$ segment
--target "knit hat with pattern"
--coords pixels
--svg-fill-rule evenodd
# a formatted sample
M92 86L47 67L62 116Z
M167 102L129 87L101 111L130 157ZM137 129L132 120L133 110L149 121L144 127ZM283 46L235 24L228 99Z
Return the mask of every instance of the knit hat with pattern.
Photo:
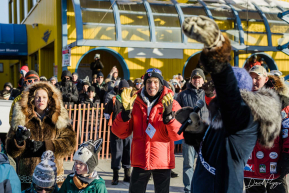
M32 181L32 182L38 186L45 188L51 187L55 185L57 176L57 168L55 163L54 162L55 157L52 151L48 150L43 153L41 157L41 161L36 167L33 174Z

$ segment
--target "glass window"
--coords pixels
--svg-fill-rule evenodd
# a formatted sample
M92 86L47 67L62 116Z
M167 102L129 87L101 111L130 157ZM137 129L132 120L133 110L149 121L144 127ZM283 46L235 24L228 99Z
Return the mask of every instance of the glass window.
M156 28L155 35L156 33L156 38L157 42L181 42L181 29L179 28L180 29L172 28Z
M197 1L199 0L177 0L178 3L183 4L195 6L203 6Z
M124 41L150 41L150 34L149 27L136 27L126 26L122 26L122 37Z
M224 9L220 10L216 10L210 9L211 13L212 13L213 17L219 17L232 18L234 19L235 18L233 13L232 10Z
M248 20L246 19L251 20L251 19L258 20L263 20L259 13L256 11L238 11L239 16L241 20Z
M277 15L277 13L264 13L268 21L269 20L282 21L284 21L280 19Z
M200 8L188 7L182 7L182 10L185 15L202 15L207 16L206 12L205 12L204 8Z
M244 31L255 32L262 32L266 33L266 29L264 23L262 22L248 22L247 24L247 21L241 21L241 25L242 25Z
M284 24L274 23L269 23L270 28L272 33L289 33L289 25L284 22Z
M173 14L177 14L177 12L175 8L175 6L171 5L161 5L151 4L150 6L152 10L153 13L158 13Z
M239 31L237 30L227 30L226 32L222 32L223 35L227 37L232 41L236 43L239 43Z
M120 16L120 20L122 25L139 25L148 26L148 20L147 15L143 15L131 14L122 14L121 12Z
M138 3L136 4L137 3L133 4L123 4L119 2L117 2L118 4L118 9L121 11L131 11L142 12L146 12L146 10L143 4Z
M105 12L89 11L83 10L82 13L82 19L84 23L106 23L113 24L115 23L114 18L114 16L112 12Z
M179 18L176 16L164 16L154 15L154 22L156 27L159 26L174 27L180 27L180 25Z
M219 30L227 30L234 29L234 21L232 20L215 20L215 22L219 25L217 26L221 29Z
M265 34L256 34L248 33L244 33L244 39L245 45L258 46L268 46L268 42L267 35Z
M104 40L114 40L114 42L116 38L114 37L116 36L115 27L113 26L101 26L87 25L83 25L83 35L84 39Z
M111 8L111 4L110 1L103 1L87 0L80 0L80 4L82 8L87 8L102 9L109 9Z

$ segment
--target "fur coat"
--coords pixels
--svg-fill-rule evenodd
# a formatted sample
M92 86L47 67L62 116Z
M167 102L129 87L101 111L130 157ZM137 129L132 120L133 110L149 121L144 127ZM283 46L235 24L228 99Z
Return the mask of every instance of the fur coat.
M60 183L64 181L63 174L64 174L63 163L63 159L64 157L72 154L75 148L76 142L76 137L71 125L67 110L64 108L60 91L50 83L42 82L38 82L26 88L26 90L22 93L22 97L20 101L16 102L14 107L10 130L9 130L6 142L7 153L18 160L17 169L18 174L22 183L30 183L32 179L32 175L37 164L40 164L41 158L34 155L27 151L26 144L27 140L45 141L45 148L54 152L57 169L57 182ZM45 116L42 121L37 116L34 110L34 92L40 88L45 88L48 92L49 101L48 102L48 109ZM19 124L31 130L31 138L24 141L24 146L19 146L16 141L15 136Z

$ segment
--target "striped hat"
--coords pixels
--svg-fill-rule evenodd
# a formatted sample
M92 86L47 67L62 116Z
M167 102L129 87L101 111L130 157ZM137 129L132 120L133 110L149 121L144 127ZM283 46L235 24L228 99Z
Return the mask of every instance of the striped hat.
M42 160L36 167L33 174L32 181L32 182L38 186L45 188L48 188L54 186L56 182L57 174L57 168L55 163L54 162L55 157L52 151L48 150L49 151L46 151L42 154L41 159Z

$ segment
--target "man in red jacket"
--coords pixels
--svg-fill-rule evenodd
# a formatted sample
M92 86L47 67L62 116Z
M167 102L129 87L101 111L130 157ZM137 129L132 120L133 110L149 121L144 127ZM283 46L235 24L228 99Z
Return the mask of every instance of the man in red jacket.
M256 144L246 165L244 173L244 180L246 187L246 193L287 193L286 174L289 173L289 139L288 135L289 123L289 103L288 99L289 95L289 89L285 84L278 76L272 75L268 76L266 71L264 67L260 66L255 66L250 69L249 73L253 80L253 91L257 91L265 87L271 88L275 90L278 94L281 100L282 108L281 114L283 121L282 119L281 131L280 136L275 139L274 144L272 148L267 148L263 146L258 142Z
M133 97L130 98L131 88L126 89L122 92L121 97L123 105L123 109L121 113L119 113L113 123L112 132L121 139L125 139L133 133L133 137L131 149L131 165L134 167L132 172L129 190L130 193L145 193L147 184L152 172L156 193L168 193L169 191L171 169L175 168L174 141L178 141L184 136L176 134L181 126L181 125L174 117L174 112L178 111L181 107L173 98L173 92L163 85L163 79L161 71L158 69L152 68L147 70L144 79L144 85L143 89L138 91Z

